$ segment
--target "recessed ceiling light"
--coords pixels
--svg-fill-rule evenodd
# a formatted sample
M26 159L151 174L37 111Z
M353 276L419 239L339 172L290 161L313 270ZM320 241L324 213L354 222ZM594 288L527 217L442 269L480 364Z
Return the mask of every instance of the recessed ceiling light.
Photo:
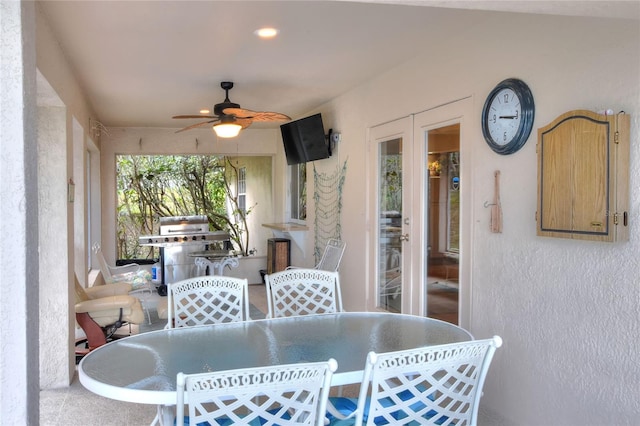
M199 112L202 114L209 114L210 112L210 110L208 109L201 109Z
M278 34L278 30L274 28L268 27L264 27L266 28L261 28L257 30L254 32L258 37L263 38L272 38L276 36Z

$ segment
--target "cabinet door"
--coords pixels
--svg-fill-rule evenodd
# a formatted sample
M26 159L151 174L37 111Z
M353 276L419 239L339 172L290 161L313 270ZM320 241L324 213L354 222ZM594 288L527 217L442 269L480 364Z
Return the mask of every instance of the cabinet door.
M622 114L611 116L598 115L592 112L579 110L566 113L538 131L538 162L539 174L538 197L538 235L566 238L612 241L628 239L627 221L628 191L629 116Z

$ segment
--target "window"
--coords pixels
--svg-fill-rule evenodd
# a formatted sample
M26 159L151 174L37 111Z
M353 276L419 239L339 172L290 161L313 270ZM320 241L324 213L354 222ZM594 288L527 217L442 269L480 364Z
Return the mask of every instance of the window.
M247 188L246 179L246 167L242 167L238 169L237 183L238 201L238 208L245 216L247 212L246 205Z
M451 152L447 154L448 156L448 165L447 176L449 184L448 186L447 215L447 223L448 227L447 238L447 251L452 252L459 252L459 227L460 197L459 156L459 152Z
M290 200L289 205L289 219L295 223L304 223L306 220L306 207L307 203L306 196L306 163L289 166L290 173L289 178L289 196Z

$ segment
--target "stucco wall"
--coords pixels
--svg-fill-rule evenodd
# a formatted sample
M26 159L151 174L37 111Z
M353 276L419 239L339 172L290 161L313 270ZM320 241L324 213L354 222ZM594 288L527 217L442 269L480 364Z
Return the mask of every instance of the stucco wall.
M39 270L44 284L39 286L40 298L40 309L43 321L40 326L40 341L48 343L40 345L40 368L41 386L45 389L63 387L71 383L75 368L67 348L72 347L75 335L73 328L74 320L73 303L70 299L69 272L71 264L68 252L59 248L73 245L73 231L66 223L74 204L68 203L68 186L66 180L57 177L68 176L67 168L69 153L67 147L67 130L66 109L62 107L38 107L38 176L39 196L38 227L40 235L40 255Z
M87 235L86 216L83 210L85 203L85 155L87 147L85 140L89 132L89 117L95 117L73 72L66 61L63 51L53 35L38 5L34 2L22 2L34 7L34 44L30 51L35 61L33 72L35 79L37 65L38 77L38 97L33 93L33 101L44 107L41 111L48 112L38 117L41 134L44 138L41 142L41 165L47 165L40 179L40 188L34 189L34 196L40 195L47 202L40 217L45 225L39 254L42 264L42 281L33 280L31 286L40 293L42 303L38 317L43 325L39 347L43 355L40 365L40 383L43 388L65 387L72 381L75 371L75 358L73 349L75 319L73 310L72 281L75 268L81 284L86 284L86 260L89 249L86 245ZM70 178L75 182L75 204L67 203L67 185ZM61 109L54 114L48 108L53 105ZM65 163L51 162L52 157ZM39 217L36 210L36 224ZM51 338L55 333L59 338ZM51 327L57 327L55 332Z
M639 354L633 349L640 331L640 291L637 280L639 241L637 227L640 176L638 144L640 101L640 34L638 22L505 14L490 14L476 20L454 39L416 42L417 52L423 44L427 53L359 87L319 109L334 116L333 128L342 131L341 157L349 159L349 170L345 186L343 235L349 246L341 269L347 308L362 309L365 301L360 297L369 283L361 279L367 267L366 255L358 250L367 246L365 217L362 206L366 205L367 169L362 157L367 150L365 128L471 95L475 118L463 131L461 143L470 154L460 159L472 173L463 185L471 186L471 201L470 233L461 237L471 240L471 308L471 331L478 339L496 334L504 337L504 347L499 349L487 381L481 408L499 424L636 424L640 407L636 392L640 379ZM610 244L536 237L536 130L570 109L598 110L608 108L627 111L632 117L630 242ZM511 77L519 77L530 85L537 105L533 134L522 150L510 156L498 156L485 145L480 128L481 111L486 96L500 80ZM489 233L489 211L482 204L493 197L493 171L502 170L501 197L505 226L502 234Z
M273 160L271 156L246 156L242 157L230 157L232 164L238 169L244 167L246 170L246 207L249 213L247 217L249 244L246 251L256 250L255 254L266 255L267 251L267 239L272 237L272 233L269 229L262 226L262 224L272 222L274 217L272 192L273 180L272 166ZM237 186L234 180L232 183L233 192L237 194Z
M36 120L35 14L33 2L0 1L0 145L2 149L2 165L0 169L0 229L4 237L0 243L0 355L0 424L12 425L23 424L37 424L39 419L38 342L38 218Z

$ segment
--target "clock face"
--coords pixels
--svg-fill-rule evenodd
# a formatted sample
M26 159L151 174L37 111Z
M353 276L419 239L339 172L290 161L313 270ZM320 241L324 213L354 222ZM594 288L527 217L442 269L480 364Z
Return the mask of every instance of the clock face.
M492 140L499 145L504 145L513 140L518 130L521 120L521 113L520 100L512 89L502 89L496 94L491 103L489 109L488 124L487 122L488 130Z
M489 146L496 152L500 154L510 154L515 152L523 146L531 132L533 122L534 108L533 98L527 85L519 79L507 79L496 86L487 98L483 109L482 122L483 135Z

